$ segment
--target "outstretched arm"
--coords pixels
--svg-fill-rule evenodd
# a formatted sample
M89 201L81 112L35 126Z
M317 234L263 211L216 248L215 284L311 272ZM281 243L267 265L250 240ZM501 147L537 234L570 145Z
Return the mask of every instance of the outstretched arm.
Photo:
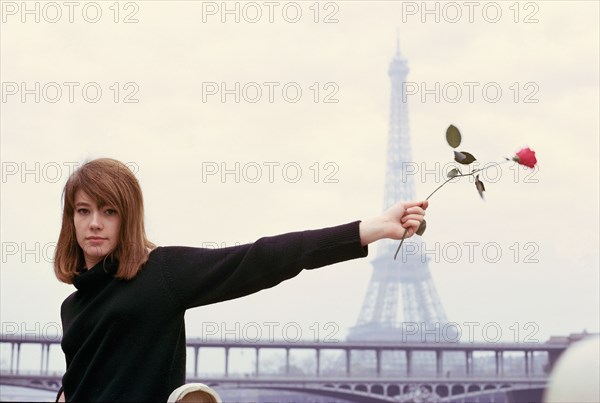
M428 206L428 200L423 201L405 202L398 202L387 210L381 215L374 218L362 221L359 226L360 236L362 247L378 240L388 238L397 240L401 239L405 231L408 231L405 238L411 237L418 229L420 224L424 220L425 211Z
M184 309L215 303L248 295L263 289L272 287L299 274L304 269L308 270L352 259L366 256L368 252L367 245L377 240L385 238L401 239L405 231L407 236L414 234L422 221L428 201L419 201L396 204L379 216L365 221L357 221L332 227L294 232L261 238L252 243L224 248L213 249L182 247L162 247L154 251L150 261L155 261L161 265L165 284L169 285L173 295L181 304Z

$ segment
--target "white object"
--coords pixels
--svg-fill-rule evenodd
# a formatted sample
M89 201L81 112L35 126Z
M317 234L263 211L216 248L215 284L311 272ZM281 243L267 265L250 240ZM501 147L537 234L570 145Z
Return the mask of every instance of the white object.
M200 383L189 383L181 386L174 390L168 397L167 403L188 402L215 403L222 403L222 400L216 391L204 384Z
M559 358L550 375L549 383L544 396L544 402L550 403L561 402L577 402L584 403L588 402L593 403L600 402L600 336L594 335L585 338L572 344Z

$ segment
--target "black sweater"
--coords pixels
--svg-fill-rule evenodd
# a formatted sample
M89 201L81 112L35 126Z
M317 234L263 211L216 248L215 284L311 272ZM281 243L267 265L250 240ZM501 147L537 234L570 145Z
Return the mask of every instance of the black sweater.
M303 269L311 269L367 255L368 249L360 244L359 221L334 227L291 233L258 239L255 243L219 249L211 249L184 247L158 247L150 253L149 260L133 280L122 280L114 278L117 262L101 263L75 277L74 282L77 291L66 298L61 307L61 316L63 328L62 348L65 353L67 368L62 380L66 401L165 401L173 390L185 383L186 344L184 314L187 309L236 298L269 288L297 275Z

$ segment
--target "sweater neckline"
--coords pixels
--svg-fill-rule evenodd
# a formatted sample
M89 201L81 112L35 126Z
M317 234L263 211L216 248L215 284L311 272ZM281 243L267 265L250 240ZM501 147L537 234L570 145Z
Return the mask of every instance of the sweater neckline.
M103 259L91 268L86 270L85 268L78 270L78 274L73 278L73 284L78 290L83 291L90 290L105 285L114 278L118 268L118 260L113 260Z

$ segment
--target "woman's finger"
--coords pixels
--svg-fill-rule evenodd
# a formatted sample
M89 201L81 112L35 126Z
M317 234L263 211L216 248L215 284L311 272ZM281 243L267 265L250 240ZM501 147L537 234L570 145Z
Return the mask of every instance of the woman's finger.
M420 207L416 206L414 207L408 208L405 212L405 213L418 214L425 215L426 213L424 209Z
M415 233L418 228L419 228L421 221L417 220L410 220L402 224L403 228L412 228Z
M428 201L426 200L422 201L415 201L407 202L403 203L403 206L405 210L406 210L413 207L421 207L424 209L426 209L428 205Z
M405 223L410 220L416 220L420 221L424 220L424 216L419 214L409 214L401 218L401 223Z

